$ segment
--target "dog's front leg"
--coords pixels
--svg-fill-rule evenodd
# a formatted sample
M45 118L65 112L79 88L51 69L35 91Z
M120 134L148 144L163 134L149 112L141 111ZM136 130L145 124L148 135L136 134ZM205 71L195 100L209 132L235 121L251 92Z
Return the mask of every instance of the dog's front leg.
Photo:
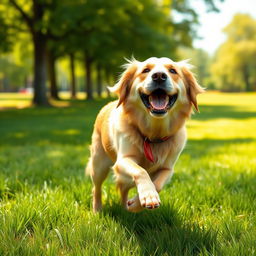
M172 169L164 168L159 170L158 170L156 174L152 177L153 182L158 193L159 192L160 192L165 184L169 181L173 173ZM129 211L134 212L138 212L142 210L144 210L143 209L140 204L138 196L135 196L127 202L127 207Z
M136 163L136 157L134 156L121 156L123 157L118 157L117 161L114 167L117 177L117 182L118 182L122 183L124 179L125 181L125 176L128 176L132 178L135 183L137 187L138 195L140 203L141 206L145 208L152 209L159 207L160 203L160 199L157 191L153 182L152 182L150 177L146 170L144 169Z

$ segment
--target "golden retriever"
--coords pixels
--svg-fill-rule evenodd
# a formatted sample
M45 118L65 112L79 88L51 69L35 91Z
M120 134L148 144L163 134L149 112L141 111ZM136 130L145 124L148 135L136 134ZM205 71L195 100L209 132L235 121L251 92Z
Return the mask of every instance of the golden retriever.
M125 70L117 84L108 89L118 96L118 100L110 103L103 107L97 117L92 137L91 155L85 172L90 175L93 182L93 207L94 213L102 209L101 193L101 186L112 165L116 179L117 186L120 191L122 204L131 212L138 212L145 208L154 209L160 206L159 192L171 177L173 173L175 164L186 143L186 136L185 121L190 117L192 110L192 104L198 111L196 96L203 91L189 69L190 65L185 61L175 62L168 58L159 58L153 57L141 62L133 59L124 66ZM136 185L138 195L128 201L128 190Z

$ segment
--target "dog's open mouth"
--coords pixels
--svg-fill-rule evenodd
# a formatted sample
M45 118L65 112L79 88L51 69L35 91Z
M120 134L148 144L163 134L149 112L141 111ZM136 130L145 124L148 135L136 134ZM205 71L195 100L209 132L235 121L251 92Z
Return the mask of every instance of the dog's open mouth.
M149 95L140 92L140 96L145 106L149 109L151 113L159 115L165 114L168 110L169 109L173 106L177 99L178 95L177 93L173 95L169 95L162 89L157 89L154 91Z

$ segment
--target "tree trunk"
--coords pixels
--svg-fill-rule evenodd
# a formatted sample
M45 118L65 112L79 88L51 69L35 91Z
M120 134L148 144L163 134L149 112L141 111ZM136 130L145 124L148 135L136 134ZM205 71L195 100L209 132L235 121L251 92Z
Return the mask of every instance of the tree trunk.
M72 52L70 55L70 63L71 79L71 98L75 99L76 97L76 86L75 71L74 55Z
M101 97L102 91L102 72L100 64L97 64L97 91L98 97Z
M251 89L251 88L249 76L249 71L247 66L245 65L242 70L243 70L242 73L243 71L243 76L245 84L245 89L247 92L252 90Z
M33 35L34 53L34 79L33 83L34 91L33 103L36 105L40 106L44 106L49 105L49 103L47 97L46 78L47 74L46 69L47 64L46 49L46 38L40 33L36 33Z
M0 79L0 92L4 92L3 79Z
M47 51L48 55L48 76L50 83L50 94L51 98L58 100L59 100L57 84L56 79L56 70L55 65L56 59L53 54L51 50L49 50Z
M112 85L110 83L110 74L108 70L105 70L105 74L107 85L107 86L111 87ZM110 98L111 96L109 89L108 88L106 89L108 97Z
M87 95L86 99L93 99L92 87L91 74L91 66L92 62L91 58L89 58L85 53L84 58L86 75L85 80L85 90Z

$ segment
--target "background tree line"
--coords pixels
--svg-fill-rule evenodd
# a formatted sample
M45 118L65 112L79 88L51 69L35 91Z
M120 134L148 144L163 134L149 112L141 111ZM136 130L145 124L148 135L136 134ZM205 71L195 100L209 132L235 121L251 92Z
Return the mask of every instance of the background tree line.
M198 68L199 79L203 85L213 88L228 90L255 90L255 20L245 15L238 15L230 25L225 30L228 36L227 42L219 50L212 60L203 50L191 49L193 39L196 35L197 14L187 0L165 0L161 1L151 0L115 0L109 1L99 0L1 0L0 8L0 89L5 90L15 87L33 84L34 92L33 102L37 105L47 105L49 97L59 99L59 79L68 71L68 83L71 96L75 98L78 90L84 89L87 99L92 99L95 91L100 97L105 89L104 83L112 83L119 71L118 67L124 62L124 57L129 57L133 55L142 60L151 56L167 56L174 59L192 57L192 61ZM210 11L217 11L213 0L203 0ZM228 51L233 44L232 54ZM238 25L240 29L233 29ZM232 77L235 71L236 76Z
M226 35L226 40L217 50L213 56L209 56L206 52L201 49L181 48L179 51L181 56L191 59L191 62L195 65L196 73L201 84L210 89L215 89L232 92L233 91L256 91L256 20L249 15L245 14L236 14L230 24L224 28L224 32Z

